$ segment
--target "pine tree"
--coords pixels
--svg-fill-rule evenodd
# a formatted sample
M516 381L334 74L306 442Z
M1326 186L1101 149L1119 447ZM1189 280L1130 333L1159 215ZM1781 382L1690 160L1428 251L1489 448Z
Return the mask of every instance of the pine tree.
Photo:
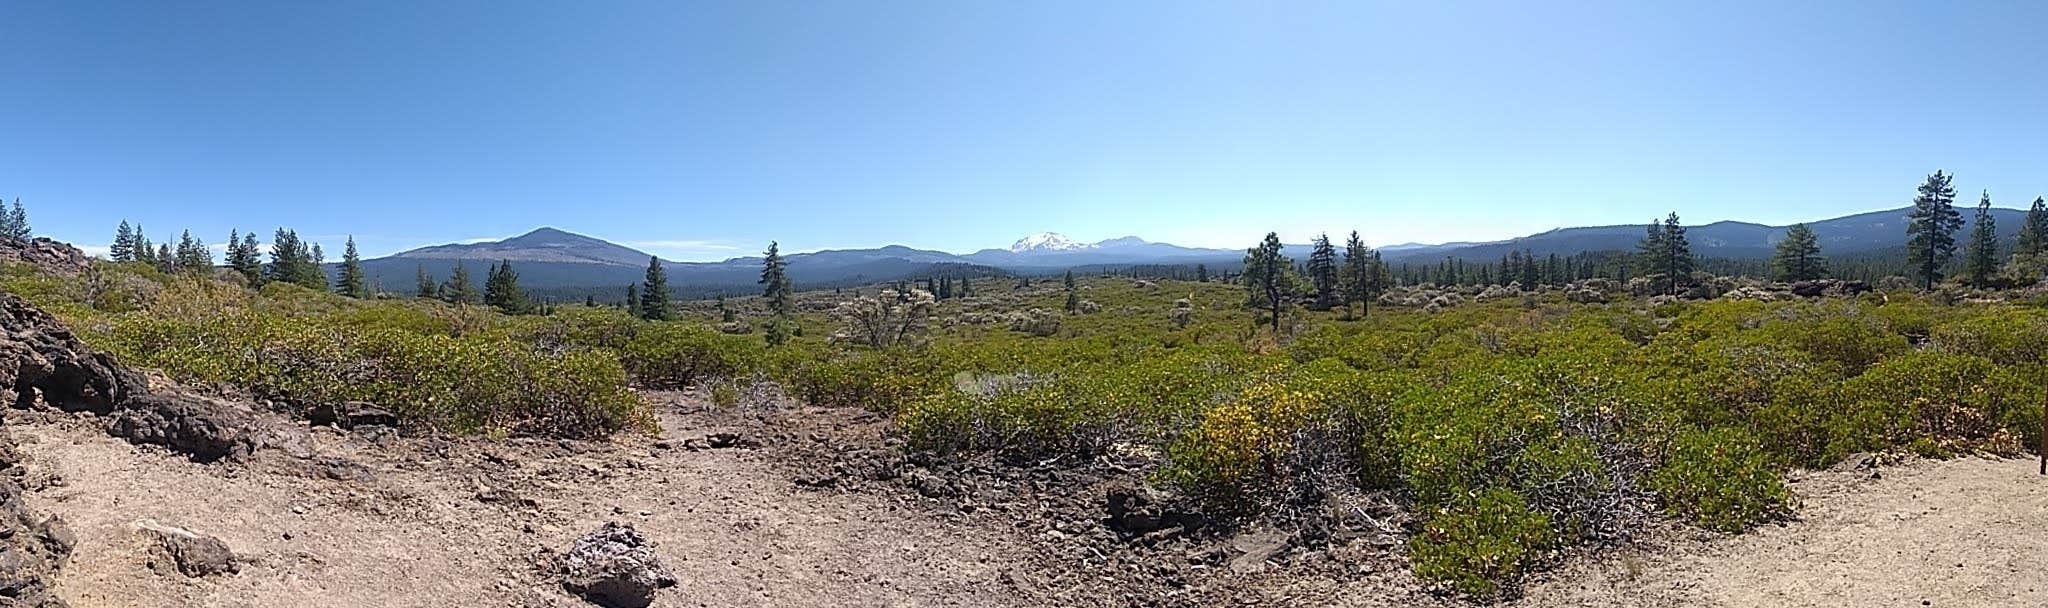
M279 228L274 234L271 246L271 261L267 269L267 277L268 281L302 285L308 281L303 277L305 249L295 232L284 228Z
M583 305L587 308L595 308L597 305L594 294L587 294Z
M626 295L621 307L628 309L636 316L640 315L638 288L638 284L628 284L626 291Z
M439 287L439 295L442 300L452 303L461 304L475 304L480 302L480 297L465 265L458 261L446 282Z
M136 232L124 218L119 224L115 238L109 249L109 258L115 262L131 262L136 261Z
M972 277L966 276L961 276L957 294L961 299L973 296L972 285Z
M518 274L512 268L508 260L492 265L485 283L484 303L493 307L506 314L525 314L531 310L531 302L518 284Z
M435 299L439 297L438 285L421 263L416 268L416 286L415 297L421 299Z
M2048 248L2048 199L2037 197L2026 214L2019 232L2014 254L2029 256L2041 253Z
M1067 270L1064 276L1063 283L1066 293L1065 306L1065 310L1070 313L1078 312L1080 305L1077 282L1071 270Z
M160 272L167 273L175 272L177 269L177 260L168 243L158 244L156 252L152 257L155 265Z
M238 251L239 259L231 264L234 269L242 274L247 284L252 287L259 286L263 280L260 246L253 232L241 234L240 244L232 247Z
M1354 303L1359 305L1361 314L1369 314L1371 300L1376 297L1377 277L1372 257L1373 251L1365 245L1357 232L1353 230L1347 240L1341 274L1342 299L1348 316Z
M795 311L791 283L787 275L787 262L779 253L779 242L772 241L764 256L763 265L758 283L763 286L763 296L773 317L764 329L764 338L770 346L779 346L788 339L787 325Z
M665 270L658 258L650 257L650 262L641 291L638 304L640 317L651 320L668 320L671 316L669 302L670 295Z
M1635 258L1638 274L1646 277L1661 273L1663 264L1662 260L1666 247L1666 242L1663 223L1658 221L1653 221L1648 225L1645 237L1638 245L1638 252Z
M324 269L324 253L320 245L312 242L309 249L301 258L304 267L299 274L305 281L301 284L310 289L325 291L329 289L328 278Z
M366 283L357 246L351 234L345 242L344 256L337 288L337 292L345 296L360 299L367 299L371 295Z
M1975 224L1971 232L1966 251L1965 262L1965 269L1970 285L1982 289L1990 286L1997 267L1996 257L1997 251L1997 242L1995 222L1991 212L1991 200L1986 189L1981 196L1975 217Z
M1930 289L1940 277L1942 268L1952 258L1956 248L1954 233L1959 230L1963 221L1958 211L1953 208L1955 192L1952 186L1953 175L1937 170L1918 187L1913 209L1909 214L1907 231L1911 238L1908 244L1908 262L1916 276L1921 279L1924 289Z
M1290 280L1288 274L1293 262L1283 254L1282 245L1276 233L1269 232L1259 246L1247 250L1244 262L1243 280L1251 300L1256 304L1263 303L1271 314L1271 322L1276 340L1280 335L1282 314L1287 303L1284 293Z
M143 231L143 225L137 224L135 228L134 237L132 243L134 249L132 261L142 262L152 265L156 264L154 245L149 241Z
M191 236L190 230L182 232L176 252L177 264L185 272L202 273L210 272L214 265L214 261L206 245Z
M1826 261L1822 257L1815 233L1804 223L1792 225L1777 246L1771 265L1774 280L1788 282L1817 279L1827 275Z
M1312 242L1311 252L1306 263L1306 269L1315 292L1314 307L1318 310L1327 310L1339 304L1338 283L1338 262L1337 255L1326 234L1318 235Z
M10 208L0 220L0 237L18 240L28 240L32 235L32 230L28 220L26 212L21 200L17 197Z
M1695 268L1695 263L1686 234L1687 230L1680 222L1679 216L1674 212L1669 213L1664 222L1664 269L1671 287L1671 293L1676 294L1682 288L1691 284L1691 275Z
M1208 270L1205 264L1197 264L1195 271L1196 271L1196 282L1203 283L1209 282Z

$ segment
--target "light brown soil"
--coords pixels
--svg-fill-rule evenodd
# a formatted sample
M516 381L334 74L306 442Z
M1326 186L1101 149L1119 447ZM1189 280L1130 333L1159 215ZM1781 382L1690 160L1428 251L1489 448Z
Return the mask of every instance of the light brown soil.
M268 451L249 464L196 465L154 448L131 446L82 421L55 415L8 422L38 474L57 478L29 496L31 508L64 516L81 540L57 587L75 606L139 607L210 606L586 606L561 590L537 565L607 519L631 523L651 538L682 584L661 594L655 606L841 606L1456 605L1415 582L1393 551L1361 542L1328 550L1290 550L1265 565L1221 564L1169 543L1138 560L1102 555L1085 532L1025 516L1056 502L1051 496L955 511L953 503L903 491L803 487L792 481L811 474L789 465L792 444L828 453L844 442L880 444L881 421L855 411L803 407L751 419L676 393L650 393L661 411L662 437L626 437L607 443L378 437L315 429L315 450L360 466L324 465ZM1878 480L1866 472L1811 473L1794 482L1805 501L1798 520L1733 537L1668 529L1648 546L1569 561L1531 581L1513 604L1531 606L2048 606L2048 478L2034 477L2032 462L1968 459L1887 466ZM197 580L153 567L133 528L145 518L218 536L247 560L239 574ZM735 431L761 448L686 449L712 431Z

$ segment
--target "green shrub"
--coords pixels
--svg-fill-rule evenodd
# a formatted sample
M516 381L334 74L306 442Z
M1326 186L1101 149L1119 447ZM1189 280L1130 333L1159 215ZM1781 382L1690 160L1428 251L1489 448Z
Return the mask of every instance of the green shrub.
M2019 453L2037 437L2042 390L2011 369L1977 356L1921 351L1893 358L1844 383L1841 390L1846 407L1832 422L1831 451L1833 456L1860 451L1874 451L1905 446L1924 440L1949 452Z
M1553 541L1549 518L1530 509L1522 496L1510 490L1495 488L1465 497L1431 512L1422 532L1410 541L1410 553L1415 573L1422 578L1441 581L1462 592L1478 596L1493 596L1501 590L1500 582L1513 579L1530 566Z
M1682 433L1675 439L1668 455L1651 479L1651 484L1668 514L1700 526L1731 533L1741 531L1754 524L1785 515L1792 506L1791 494L1783 484L1782 473L1760 441L1752 434L1739 428L1721 428Z
M626 343L620 355L632 376L647 386L678 388L712 378L733 378L754 373L762 369L764 347L759 340L723 334L702 325L683 320L646 324Z

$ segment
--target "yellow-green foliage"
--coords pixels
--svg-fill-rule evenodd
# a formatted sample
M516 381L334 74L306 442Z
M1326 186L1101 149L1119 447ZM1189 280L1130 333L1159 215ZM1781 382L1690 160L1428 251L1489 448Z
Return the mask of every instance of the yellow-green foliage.
M1754 435L1739 427L1726 427L1711 430L1683 432L1677 437L1671 451L1652 479L1652 486L1658 493L1669 513L1704 527L1730 532L1738 532L1757 522L1781 516L1791 509L1792 500L1789 490L1784 486L1781 471L1763 445Z
M1500 581L1509 579L1530 565L1554 540L1549 517L1531 510L1520 495L1506 489L1490 489L1458 500L1452 504L1433 508L1422 531L1410 543L1411 559L1417 574L1425 578L1441 580L1466 593L1483 596L1493 595L1500 590Z

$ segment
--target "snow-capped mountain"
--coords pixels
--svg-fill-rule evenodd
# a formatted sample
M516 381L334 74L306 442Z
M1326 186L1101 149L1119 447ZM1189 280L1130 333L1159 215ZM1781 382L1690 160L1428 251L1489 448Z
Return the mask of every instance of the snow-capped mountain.
M1062 234L1051 232L1044 232L1020 238L1010 246L1009 250L1014 253L1041 252L1056 252L1077 251L1092 248L1094 245L1077 242Z

